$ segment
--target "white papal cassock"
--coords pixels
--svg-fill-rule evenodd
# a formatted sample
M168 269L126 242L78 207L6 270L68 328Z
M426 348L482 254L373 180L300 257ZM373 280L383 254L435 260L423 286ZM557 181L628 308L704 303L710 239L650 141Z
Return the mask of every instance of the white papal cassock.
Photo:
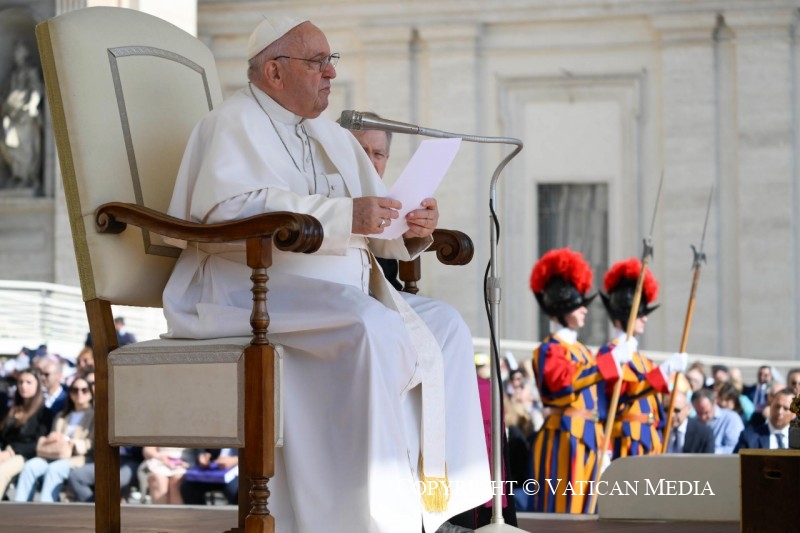
M325 237L320 251L311 255L275 252L268 283L269 339L284 349L285 445L276 455L276 477L271 483L271 508L279 532L340 533L382 532L419 533L423 524L430 533L451 516L486 502L492 493L469 331L458 313L444 303L417 296L402 295L432 332L443 358L445 414L442 418L443 451L452 492L446 512L425 512L417 486L420 448L420 359L406 324L397 311L369 295L370 276L383 276L371 270L370 254L408 260L427 248L431 240L377 240L351 234L352 197L386 195L384 185L353 136L328 119L302 120L254 87L240 91L201 121L191 136L178 176L169 214L189 220L211 223L282 210L311 214L322 223ZM201 248L190 244L183 252L164 292L164 308L171 338L203 338L249 335L252 298L243 244Z

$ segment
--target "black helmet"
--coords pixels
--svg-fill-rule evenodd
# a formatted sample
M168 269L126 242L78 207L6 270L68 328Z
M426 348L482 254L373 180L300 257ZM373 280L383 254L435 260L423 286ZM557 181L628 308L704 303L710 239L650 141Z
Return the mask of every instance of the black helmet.
M629 319L637 282L642 268L641 262L636 258L631 258L626 260L615 263L604 276L604 287L605 293L601 293L601 298L612 321L618 320L624 325ZM658 292L658 283L651 271L646 269L642 293L637 314L638 317L646 316L658 308L660 304L653 304Z
M542 310L549 316L559 318L583 306L588 306L597 294L586 296L591 287L592 281L592 271L590 266L580 253L573 251L567 248L548 251L534 266L530 280L530 286Z

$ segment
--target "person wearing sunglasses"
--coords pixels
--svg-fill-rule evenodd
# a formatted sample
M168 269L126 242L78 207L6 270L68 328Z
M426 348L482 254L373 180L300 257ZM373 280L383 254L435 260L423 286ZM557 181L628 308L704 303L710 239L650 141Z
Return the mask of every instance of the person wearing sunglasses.
M668 445L667 453L704 453L713 454L715 449L714 436L711 428L696 418L690 416L691 406L685 393L678 390L673 393L675 397L673 408L672 427L670 434L670 441ZM664 404L669 405L670 399L666 396Z
M63 367L61 361L56 357L52 355L45 355L35 360L35 366L39 369L42 382L46 408L48 409L53 417L63 410L67 402L68 396L67 392L62 382L63 376Z
M19 502L33 502L37 481L43 479L40 495L40 502L59 502L61 490L72 469L82 466L86 463L86 456L92 446L94 425L93 394L92 388L85 378L79 377L73 381L68 390L68 399L65 409L54 419L51 433L38 439L36 447L36 456L26 461L18 480L14 501Z

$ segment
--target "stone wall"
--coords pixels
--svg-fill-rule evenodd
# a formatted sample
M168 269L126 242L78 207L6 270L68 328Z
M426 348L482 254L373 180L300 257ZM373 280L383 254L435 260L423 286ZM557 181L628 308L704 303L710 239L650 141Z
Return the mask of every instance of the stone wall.
M374 110L389 118L460 133L521 138L526 146L499 177L496 208L500 217L501 336L521 340L537 340L537 307L527 287L529 272L538 255L537 185L544 183L605 183L609 189L608 256L613 261L641 253L641 241L649 229L660 174L665 173L664 193L653 236L656 253L651 266L661 283L660 308L650 319L643 346L668 352L679 347L691 282L692 244L699 245L710 187L716 185L705 245L708 261L702 268L688 351L794 360L800 353L800 234L798 230L800 155L798 5L793 1L711 1L656 2L640 0L553 2L542 0L274 0L270 1L200 0L197 16L199 36L214 52L227 96L244 86L246 38L264 13L281 11L310 18L325 31L334 51L342 52L327 117L336 118L343 109ZM491 174L511 147L465 144L437 194L442 212L441 226L467 230L478 249L471 266L445 269L426 257L423 293L451 302L462 312L477 337L489 334L483 304L482 276L489 257L489 195ZM77 278L51 140L46 139L42 196L0 196L0 265L4 277L76 284ZM80 8L81 1L0 2L0 9L27 9L39 21L60 9ZM421 139L397 134L386 176L397 175ZM0 31L1 52L9 35ZM8 62L0 57L0 76ZM598 302L590 312L604 313Z
M535 340L537 308L527 286L530 269L537 256L536 186L540 183L605 183L609 186L609 255L611 262L641 253L641 240L649 230L659 177L665 173L664 192L654 231L655 256L651 267L661 283L661 309L651 316L643 346L666 351L679 348L692 278L692 244L699 246L711 184L716 187L705 243L708 262L702 267L688 351L792 359L800 352L798 320L798 163L798 45L794 33L798 23L796 2L712 1L661 2L621 1L548 2L543 0L344 1L340 0L247 2L201 0L197 33L215 52L228 95L244 85L246 39L264 12L286 12L310 18L327 34L332 49L341 53L328 116L336 119L342 109L374 110L387 117L449 131L521 138L527 146L500 177L498 193L502 298L501 336ZM508 150L496 146L465 145L437 195L442 211L442 225L467 230L479 248L473 264L453 272L426 261L423 292L456 304L478 336L488 333L482 305L482 277L489 255L488 195L491 173ZM398 173L420 139L397 135L387 176ZM563 126L555 131L542 128L552 122ZM590 312L604 312L598 303Z

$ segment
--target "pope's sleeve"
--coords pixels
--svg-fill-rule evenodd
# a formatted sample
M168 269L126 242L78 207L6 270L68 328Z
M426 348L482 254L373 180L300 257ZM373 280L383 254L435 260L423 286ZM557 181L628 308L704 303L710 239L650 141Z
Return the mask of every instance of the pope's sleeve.
M370 238L369 243L370 250L379 257L398 259L404 261L409 261L415 258L429 247L433 241L432 237L426 238L417 238L405 240L401 238L395 239L378 239Z
M323 225L324 239L318 254L345 255L351 238L353 205L352 198L329 198L325 196L308 194L306 184L287 180L271 161L275 152L257 144L256 139L263 139L266 144L270 139L260 128L260 121L254 124L247 118L240 120L239 115L216 115L207 121L203 121L193 133L182 164L179 179L186 190L183 194L190 197L189 218L200 222L211 223L240 219L269 212L290 211L314 216ZM180 211L171 204L170 211Z
M322 224L324 235L323 244L317 253L335 255L344 255L347 251L352 229L352 200L348 198L339 198L331 199L318 195L301 196L295 193L277 188L266 188L233 197L216 204L203 222L212 223L240 219L268 212L287 211L312 215Z

